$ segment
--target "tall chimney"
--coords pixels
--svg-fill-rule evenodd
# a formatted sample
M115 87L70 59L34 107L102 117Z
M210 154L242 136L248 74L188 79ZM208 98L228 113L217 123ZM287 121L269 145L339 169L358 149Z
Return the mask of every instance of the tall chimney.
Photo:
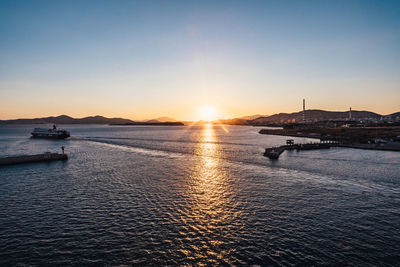
M352 118L352 110L350 106L349 113L349 120L353 119Z
M303 123L306 123L305 106L305 99L303 99Z

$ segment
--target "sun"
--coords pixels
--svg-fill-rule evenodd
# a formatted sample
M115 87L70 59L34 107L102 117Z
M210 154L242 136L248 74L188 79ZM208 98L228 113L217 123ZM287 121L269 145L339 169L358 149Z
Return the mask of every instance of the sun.
M217 111L215 107L206 105L205 106L199 107L199 114L200 120L207 121L212 121L217 119Z

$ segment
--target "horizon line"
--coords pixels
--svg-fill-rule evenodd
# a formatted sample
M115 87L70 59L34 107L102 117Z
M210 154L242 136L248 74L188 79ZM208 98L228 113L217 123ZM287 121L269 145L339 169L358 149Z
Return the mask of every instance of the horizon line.
M5 118L0 118L1 121L15 120L30 119L39 119L53 117L57 117L66 116L75 119L82 119L90 117L102 117L110 119L126 119L139 122L144 121L156 120L157 118L167 117L177 121L184 122L191 122L206 121L204 120L183 120L177 119L171 116L166 115L164 116L157 116L156 118L144 119L136 119L120 116L116 116L98 115L100 114L82 116L74 117L70 115L64 114L58 115L51 115L36 117L25 117L11 118L3 119ZM288 112L281 112L275 113L268 115L264 115L260 113L255 114L251 115L243 115L235 117L221 118L216 119L211 121L225 120L234 119L239 119L245 117L253 116L258 115L262 115L259 117L267 117L280 114L288 114L302 112L303 110ZM400 111L397 111L386 114L381 114L373 111L367 110L359 110L351 109L352 112L369 112L374 113L383 117L391 115L400 112ZM349 112L349 110L342 111L336 110L312 109L306 109L306 111L316 110L330 112Z

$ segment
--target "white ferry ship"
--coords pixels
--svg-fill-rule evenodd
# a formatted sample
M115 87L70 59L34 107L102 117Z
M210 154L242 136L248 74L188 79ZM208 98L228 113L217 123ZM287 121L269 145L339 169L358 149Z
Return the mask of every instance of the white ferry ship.
M64 139L70 137L70 133L68 131L61 129L57 129L56 124L55 126L54 124L52 129L42 128L34 128L34 129L31 133L32 137L41 138L60 139Z

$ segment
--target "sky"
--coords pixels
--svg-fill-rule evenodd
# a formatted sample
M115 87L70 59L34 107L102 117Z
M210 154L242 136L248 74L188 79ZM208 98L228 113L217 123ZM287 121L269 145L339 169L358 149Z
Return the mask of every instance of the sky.
M136 119L149 119L167 115L180 120L201 120L201 110L209 106L219 118L230 118L256 114L270 114L302 110L302 99L306 98L307 108L341 111L348 110L366 110L387 114L400 111L400 1L324 1L189 1L4 1L0 0L0 119L31 118L65 114L75 117L98 115Z

